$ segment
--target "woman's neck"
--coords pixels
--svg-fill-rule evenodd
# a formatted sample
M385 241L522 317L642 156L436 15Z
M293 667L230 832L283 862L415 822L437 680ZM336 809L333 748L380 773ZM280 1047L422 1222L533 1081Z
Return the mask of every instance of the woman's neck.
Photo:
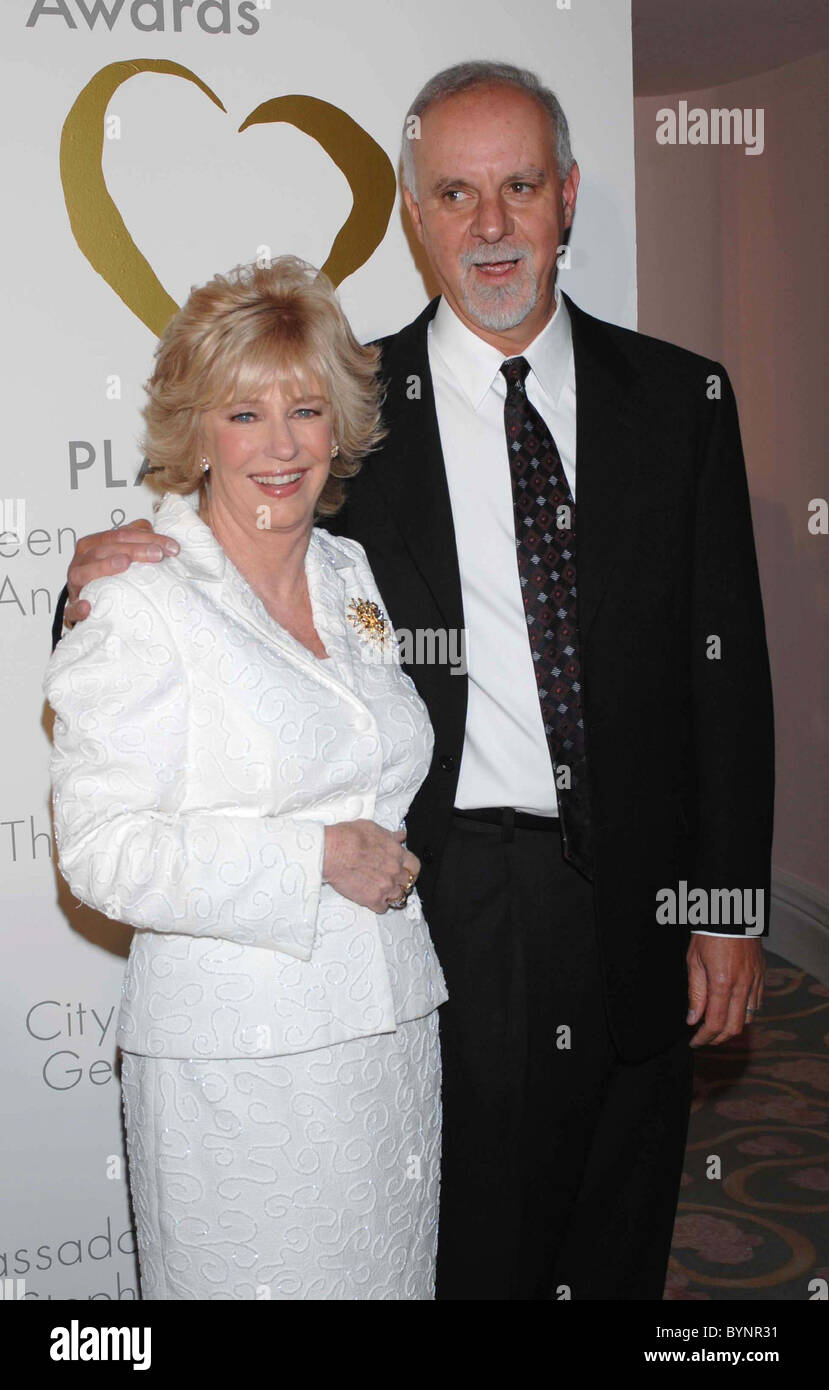
M212 506L208 495L200 504L199 515L210 528L229 559L268 607L283 610L301 602L307 593L305 559L312 527L286 532L258 530L253 534L244 529L225 508Z

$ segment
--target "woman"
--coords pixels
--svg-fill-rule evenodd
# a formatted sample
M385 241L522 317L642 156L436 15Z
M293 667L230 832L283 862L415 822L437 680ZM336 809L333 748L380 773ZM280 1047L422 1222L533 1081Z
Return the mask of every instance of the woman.
M144 448L161 491L156 524L180 544L178 557L90 583L91 616L60 641L44 683L57 717L52 768L56 836L62 873L78 898L134 927L117 1034L143 1297L153 1299L428 1299L433 1297L440 1153L438 1007L448 996L414 886L420 863L405 847L404 815L428 768L434 741L426 710L405 672L362 546L312 525L342 504L343 483L380 436L377 350L356 343L328 281L297 259L285 256L268 268L242 267L195 290L162 335L148 389Z

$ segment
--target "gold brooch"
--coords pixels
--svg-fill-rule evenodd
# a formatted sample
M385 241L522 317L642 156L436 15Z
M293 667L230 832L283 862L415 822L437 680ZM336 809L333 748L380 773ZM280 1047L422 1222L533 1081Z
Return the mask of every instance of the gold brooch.
M382 650L391 636L391 629L387 619L377 604L369 599L357 598L350 601L345 614L364 642L374 649Z

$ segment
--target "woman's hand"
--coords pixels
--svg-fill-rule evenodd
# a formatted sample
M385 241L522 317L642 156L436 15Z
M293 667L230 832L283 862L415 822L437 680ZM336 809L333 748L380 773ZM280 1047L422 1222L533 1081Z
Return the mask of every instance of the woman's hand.
M408 888L410 872L415 879L420 871L420 860L404 847L405 830L390 832L369 820L363 819L326 826L323 866L323 879L345 897L378 913L386 912L391 902L399 899Z

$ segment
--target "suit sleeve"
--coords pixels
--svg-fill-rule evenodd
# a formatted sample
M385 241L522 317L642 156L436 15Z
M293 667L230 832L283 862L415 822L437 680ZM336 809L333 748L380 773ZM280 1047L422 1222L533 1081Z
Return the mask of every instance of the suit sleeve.
M56 714L52 774L55 834L61 872L77 898L108 915L138 928L226 939L240 944L269 948L305 961L311 957L321 887L325 829L321 823L284 816L246 815L234 807L232 786L227 787L226 809L206 810L186 806L190 712L187 674L175 638L161 612L124 577L112 577L90 584L91 615L62 639L47 668L43 689Z
M62 589L57 601L52 627L52 650L55 650L63 634L63 618L64 612L68 599L68 591L66 585Z
M692 638L692 676L695 768L698 816L694 888L731 890L762 892L762 907L763 933L768 934L774 785L774 744L772 693L760 586L752 526L750 503L735 397L724 367L714 363L711 371L721 379L721 398L704 403L710 415L702 449L696 496ZM746 935L746 924L735 924L733 914L727 927L710 922L705 930L716 935ZM750 923L750 935L761 934Z

